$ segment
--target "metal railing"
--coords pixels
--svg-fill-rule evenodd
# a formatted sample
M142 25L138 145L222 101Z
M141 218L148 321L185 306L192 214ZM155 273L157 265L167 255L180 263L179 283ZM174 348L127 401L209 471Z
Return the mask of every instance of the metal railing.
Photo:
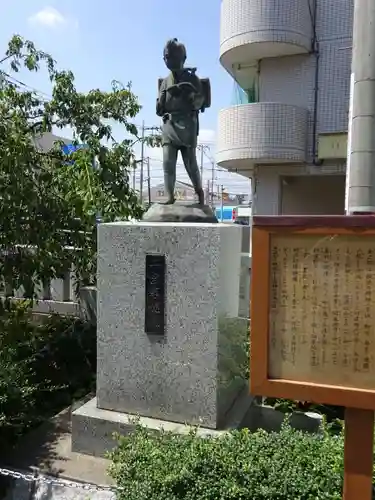
M114 486L100 485L90 483L74 481L62 477L58 477L42 473L36 469L34 472L22 471L0 467L0 479L5 478L13 479L14 483L8 486L5 498L11 500L21 497L17 491L15 482L20 481L29 486L28 491L28 500L33 500L40 497L38 490L43 488L43 485L48 485L52 499L53 487L61 494L61 490L65 491L66 498L93 498L94 493L103 492L108 492L106 498L109 500L115 500L116 494L121 489ZM68 495L69 490L76 493L72 495Z
M61 279L54 279L40 286L36 292L36 296L33 300L32 309L34 314L48 314L55 313L67 316L80 316L79 297L75 294L75 289L72 270L67 270ZM21 288L13 290L11 285L7 285L5 289L0 293L0 297L7 297L15 302L25 300L25 291Z
M65 272L58 278L50 280L37 286L35 290L35 296L33 296L32 310L34 314L48 314L55 313L67 316L73 316L77 317L82 315L82 311L80 305L80 298L76 291L76 285L74 281L74 269L72 265L68 265ZM15 302L29 299L23 288L14 289L12 283L6 283L5 287L0 290L0 298L8 298ZM27 245L17 245L13 252L3 250L2 255L10 256L20 249L24 249L28 252L35 252L35 247ZM66 247L67 252L79 250L73 247Z

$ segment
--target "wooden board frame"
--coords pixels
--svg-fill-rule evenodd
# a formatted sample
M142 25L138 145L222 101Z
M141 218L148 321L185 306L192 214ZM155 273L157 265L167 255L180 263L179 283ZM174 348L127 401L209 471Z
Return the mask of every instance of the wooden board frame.
M252 232L252 266L251 289L251 337L250 360L250 391L253 395L296 400L371 410L375 410L375 390L365 390L361 388L327 385L279 379L272 379L268 377L269 314L270 306L270 266L271 262L270 249L271 235L276 234L288 235L292 234L301 235L354 235L363 237L375 235L375 216L370 215L356 216L254 216Z

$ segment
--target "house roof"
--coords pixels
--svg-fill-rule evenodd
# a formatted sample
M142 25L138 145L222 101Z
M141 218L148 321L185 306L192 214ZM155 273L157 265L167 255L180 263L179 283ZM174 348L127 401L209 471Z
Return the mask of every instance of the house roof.
M194 189L192 185L180 181L176 181L176 188L183 188L188 190L194 192ZM160 183L156 185L152 185L151 188L152 191L159 190L164 190L164 183ZM147 192L147 189L144 189L144 192Z
M50 151L53 147L54 143L57 141L62 141L67 145L72 143L72 140L59 136L49 132L44 133L44 134L37 136L34 137L34 141L35 145L36 148L42 150L40 151L46 152Z
M189 189L195 190L194 189L194 188L191 184L176 180L176 185L180 185Z
M194 190L193 186L187 183L182 182L177 180L176 183L176 187L180 186L181 187L188 188L186 189ZM151 189L160 189L164 188L164 183L159 183L159 184L152 186L151 185Z

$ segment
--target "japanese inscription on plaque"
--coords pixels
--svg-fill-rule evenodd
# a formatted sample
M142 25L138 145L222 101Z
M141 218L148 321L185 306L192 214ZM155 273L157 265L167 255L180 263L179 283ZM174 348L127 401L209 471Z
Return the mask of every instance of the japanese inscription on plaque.
M367 389L375 389L375 236L338 235L328 236L308 234L272 234L270 242L270 309L268 363L268 374L270 378Z
M145 301L145 333L152 335L164 335L165 331L165 276L166 274L165 255L146 255L146 266Z

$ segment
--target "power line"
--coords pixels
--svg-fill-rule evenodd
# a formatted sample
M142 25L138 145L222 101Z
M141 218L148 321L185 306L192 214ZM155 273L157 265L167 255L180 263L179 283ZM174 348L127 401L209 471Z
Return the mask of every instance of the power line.
M21 87L29 90L43 97L45 103L50 103L53 98L51 95L31 86L16 78L4 71L0 71L0 74L5 76L9 83L13 84L20 88ZM145 124L145 129L160 130L160 126L154 125L149 126ZM142 124L132 122L138 128L142 128Z
M5 76L9 83L14 84L19 87L27 89L43 97L45 103L49 102L53 99L51 95L44 92L16 78L4 71L0 71L0 74ZM142 124L134 122L133 123L136 127L142 129L143 126L145 130L156 131L161 131L160 125L148 125L143 122ZM203 142L198 142L198 146L208 147L216 143L213 141L201 141ZM212 157L207 155L207 151L203 149L204 155L212 162Z
M214 169L218 171L218 172L222 172L224 173L240 175L241 174L237 174L234 172L229 172L221 167L219 167L214 161L215 165ZM159 158L154 158L150 156L150 160L153 161L160 163L163 163L163 160ZM183 163L179 162L177 162L177 166L179 166L184 167ZM202 164L207 167L208 163L207 163ZM210 166L212 164L213 160L210 162ZM211 166L210 169L211 171Z
M211 171L210 172L214 171L214 172L219 174L221 173L227 176L233 176L233 182L236 182L236 177L238 184L248 182L250 180L246 177L234 172L230 172L220 167L215 164L212 167L212 162L209 167L207 163L202 165L205 172ZM163 159L150 157L151 162L163 163ZM152 171L158 170L162 170L162 166L158 167L159 166L153 166ZM177 161L177 167L184 168L184 164ZM238 179L240 176L243 180Z
M18 79L9 74L4 71L0 71L0 74L6 77L5 79L11 84L15 85L15 86L28 89L36 94L38 94L42 97L44 98L44 102L47 103L51 101L53 97L49 95L33 87L32 87ZM49 100L45 100L45 97L49 98L47 99Z
M229 172L217 165L212 155L207 152L210 151L210 146L216 143L213 141L203 141L198 143L198 147L201 151L201 171L202 175L206 169L202 159L204 155L210 163L210 170L212 174L211 182L213 191L215 180L220 180L215 177L215 173L223 173L229 176L242 176L233 172ZM52 100L52 96L16 78L4 71L1 71L0 74L3 75L8 82L16 86L20 89L26 89L40 96L42 101L46 104ZM160 126L154 125L148 126L143 121L142 125L138 123L133 123L137 128L141 128L143 137L146 130L154 132L155 131L160 131ZM149 157L152 162L163 162L160 159ZM141 170L143 171L144 157L144 149L143 149ZM238 181L239 185L248 181L244 176L242 182ZM228 182L233 186L235 181L232 179L228 179ZM136 174L134 168L133 180L133 184L135 184L135 178ZM177 167L184 167L183 163L177 163ZM155 177L152 174L151 177Z

